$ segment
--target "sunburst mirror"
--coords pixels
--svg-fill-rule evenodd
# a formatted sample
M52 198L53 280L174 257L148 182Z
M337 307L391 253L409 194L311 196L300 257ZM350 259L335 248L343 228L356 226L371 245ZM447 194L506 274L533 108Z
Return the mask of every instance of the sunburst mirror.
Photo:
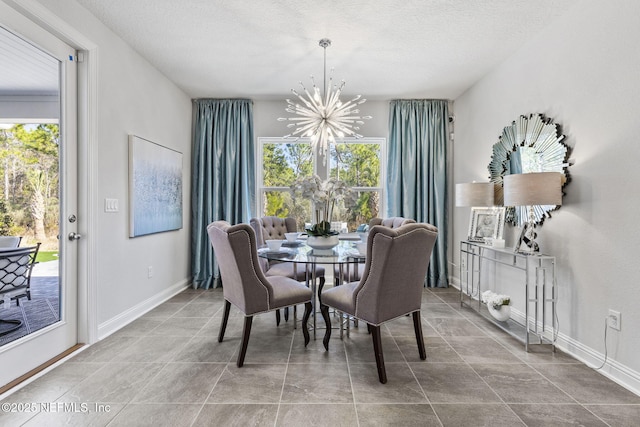
M503 177L510 174L540 172L562 172L565 177L565 186L569 179L568 165L569 148L562 141L565 136L560 134L557 125L540 114L532 114L528 116L521 116L510 125L504 128L498 142L493 145L493 152L491 161L488 167L490 174L490 181L496 184L496 204L503 204ZM505 222L521 227L528 219L527 206L506 207ZM535 205L533 209L536 224L541 224L545 217L550 217L550 212L559 207L554 205Z

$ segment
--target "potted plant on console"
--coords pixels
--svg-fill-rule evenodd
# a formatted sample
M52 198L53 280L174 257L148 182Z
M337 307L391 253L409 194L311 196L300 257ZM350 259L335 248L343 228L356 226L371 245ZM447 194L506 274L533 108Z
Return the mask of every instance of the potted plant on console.
M486 304L489 312L496 320L503 322L507 321L510 317L511 312L510 303L510 296L495 293L489 290L483 292L481 297L481 301Z

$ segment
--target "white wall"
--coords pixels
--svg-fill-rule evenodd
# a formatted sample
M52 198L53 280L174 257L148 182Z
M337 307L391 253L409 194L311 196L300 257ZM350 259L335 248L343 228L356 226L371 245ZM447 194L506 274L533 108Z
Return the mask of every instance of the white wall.
M595 0L583 1L561 20L553 24L455 101L456 128L454 150L454 182L487 181L492 148L503 128L520 115L542 113L561 125L575 162L569 169L572 180L565 189L563 205L538 231L542 251L558 256L560 345L588 362L599 365L604 355L604 320L609 308L622 312L621 332L609 329L607 339L610 363L604 371L640 393L640 311L637 306L640 301L640 269L635 248L640 238L637 216L640 203L633 187L640 181L640 145L637 113L640 102L640 51L635 44L640 38L640 1L622 0L611 3ZM469 208L454 208L454 243L466 238ZM514 243L515 229L508 227L507 245ZM454 263L459 258L455 244Z
M97 158L97 174L98 188L89 191L97 191L97 235L87 237L97 243L97 293L99 336L103 336L122 326L146 309L190 282L190 185L191 129L192 107L190 98L160 73L138 54L84 9L74 2L55 0L39 0L39 2L97 46L97 57L88 58L98 64L97 112L98 119ZM134 134L183 153L183 228L179 230L129 239L128 202L128 134ZM104 198L113 198L119 200L119 213L104 213ZM152 266L154 271L152 279L147 277L148 266Z

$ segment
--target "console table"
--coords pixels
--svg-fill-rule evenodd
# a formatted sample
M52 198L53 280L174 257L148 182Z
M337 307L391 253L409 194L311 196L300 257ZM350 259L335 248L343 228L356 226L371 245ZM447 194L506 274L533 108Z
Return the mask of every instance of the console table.
M475 309L477 304L478 312L508 333L523 342L528 353L530 344L550 343L554 352L557 333L556 300L556 257L542 254L526 254L514 252L513 248L495 248L481 243L469 241L460 241L460 303ZM488 278L488 274L483 275L483 268L487 269L491 263L495 270L494 278L500 277L498 271L499 265L517 272L518 276L524 276L515 289L511 284L505 285L514 290L509 292L512 302L518 300L518 295L524 294L524 325L512 319L502 322L493 319L481 301L482 291L494 288L491 283L484 284L482 280ZM547 311L548 304L551 309L550 317L551 339L544 334L549 329ZM538 338L532 343L532 337Z

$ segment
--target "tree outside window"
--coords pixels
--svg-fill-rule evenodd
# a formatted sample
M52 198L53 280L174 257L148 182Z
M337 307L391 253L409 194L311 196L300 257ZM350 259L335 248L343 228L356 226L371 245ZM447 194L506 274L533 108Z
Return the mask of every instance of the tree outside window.
M290 187L297 179L311 176L315 173L324 179L331 177L345 181L359 196L355 207L347 208L342 204L335 205L333 215L333 221L347 222L349 231L353 231L361 224L367 224L372 217L380 216L382 210L383 172L382 168L385 139L381 138L365 138L357 140L344 140L330 146L328 161L324 165L317 153L313 153L308 141L303 140L293 141L280 138L259 138L259 145L257 166L258 192L258 215L263 216L294 217L300 230L312 222L312 207L310 202L298 199L294 201L290 192Z
M24 236L28 240L46 243L49 237L54 241L58 233L59 217L58 199L59 193L58 169L59 163L59 129L57 124L19 124L6 129L0 129L0 173L2 173L2 233Z

